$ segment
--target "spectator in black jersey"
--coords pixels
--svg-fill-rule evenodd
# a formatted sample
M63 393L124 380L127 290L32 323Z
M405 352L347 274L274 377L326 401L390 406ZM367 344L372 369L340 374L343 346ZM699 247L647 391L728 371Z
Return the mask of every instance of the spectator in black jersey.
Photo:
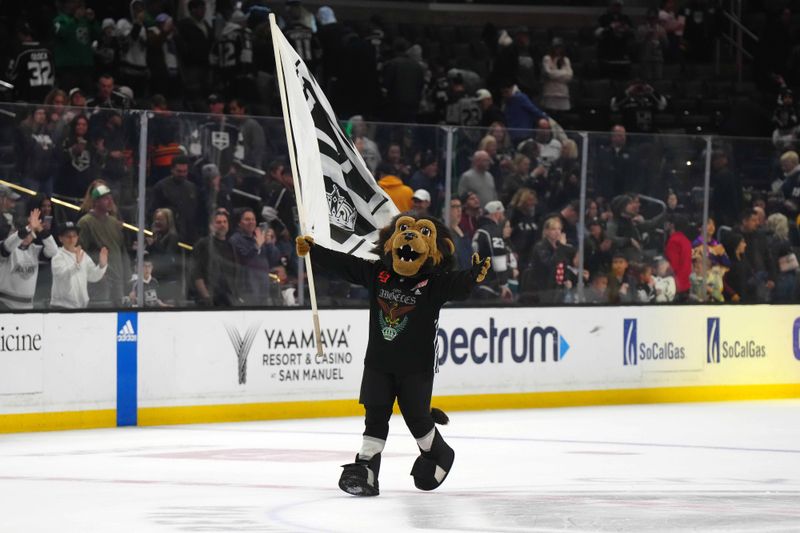
M95 63L95 67L97 74L107 73L113 76L117 75L117 70L121 54L121 43L117 36L117 27L113 18L107 18L102 21L100 33L97 40L93 42L92 46L94 54Z
M235 157L237 150L245 151L240 140L240 130L238 125L225 118L224 111L225 103L219 94L213 93L208 95L207 100L208 115L194 124L189 137L183 144L188 144L190 155L197 158L205 163L213 163L218 167L223 176L228 174Z
M503 236L503 230L506 221L504 205L499 201L495 200L484 205L484 216L478 221L478 228L473 238L473 248L482 257L492 257L492 270L487 276L485 282L477 287L474 293L477 299L486 300L500 299L508 301L512 300L513 295L508 285L510 271L508 261L508 255Z
M607 199L617 196L628 190L633 181L634 162L633 157L627 145L626 128L618 124L612 127L608 142L601 145L595 161L595 185L597 192Z
M484 127L488 127L496 122L503 124L505 124L505 116L502 111L494 102L492 94L489 90L482 88L477 91L475 99L479 106L481 111L480 126Z
M182 275L183 263L182 252L179 246L179 239L172 210L168 208L159 208L154 211L151 229L153 236L145 236L145 240L147 257L152 263L154 270L158 275L159 293L163 300L171 302L179 299L182 282Z
M128 149L126 134L123 125L123 115L116 110L105 111L100 115L106 120L93 132L92 140L98 159L98 163L105 179L115 183L128 182L124 179L130 176L131 169L127 162Z
M73 198L79 198L83 196L89 185L96 177L99 166L98 158L94 145L88 141L89 121L85 115L77 115L70 124L67 135L61 146L61 166L54 187L57 193Z
M41 43L35 40L30 26L25 22L19 22L16 28L16 35L19 43L12 52L12 58L8 71L8 80L14 84L14 98L19 101L28 102L42 102L46 95L53 89L55 82L55 64L52 52Z
M528 265L532 249L540 237L540 228L539 223L540 215L537 210L538 202L538 195L534 190L523 187L518 189L509 202L508 219L511 225L511 232L510 241L512 248L518 255L518 261L520 265Z
M612 77L625 77L630 70L631 61L629 52L629 48L634 35L631 19L623 11L623 0L611 0L607 11L598 19L598 27L595 31L598 41L598 57L605 75Z
M656 131L654 120L655 113L665 110L668 102L665 96L656 91L654 87L643 80L634 80L625 90L623 94L613 97L610 104L611 111L622 113L623 117L623 122L627 131L641 133L652 133Z
M389 61L385 63L383 70L383 86L386 91L387 103L386 118L393 122L415 122L425 82L425 71L421 65L407 54L410 44L404 39L398 39L394 45L395 57Z

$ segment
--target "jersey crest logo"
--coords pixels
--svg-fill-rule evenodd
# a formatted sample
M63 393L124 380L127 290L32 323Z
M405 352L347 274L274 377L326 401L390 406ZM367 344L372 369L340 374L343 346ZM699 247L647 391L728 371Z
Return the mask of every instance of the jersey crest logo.
M408 322L408 316L404 316L417 306L401 306L395 302L390 303L378 297L378 302L381 308L379 315L379 322L382 334L385 340L390 341L394 340L406 327Z
M211 143L213 147L219 150L223 150L227 149L230 145L230 137L228 132L222 131L211 131Z

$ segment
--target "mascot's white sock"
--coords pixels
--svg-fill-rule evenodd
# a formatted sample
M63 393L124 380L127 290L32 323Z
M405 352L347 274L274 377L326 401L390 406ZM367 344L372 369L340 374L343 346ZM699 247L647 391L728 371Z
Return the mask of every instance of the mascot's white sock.
M364 435L361 448L358 454L358 459L369 461L371 459L376 455L381 453L385 446L386 442L385 440Z
M422 437L417 439L416 440L420 449L425 452L429 452L433 443L436 431L435 426L429 433Z

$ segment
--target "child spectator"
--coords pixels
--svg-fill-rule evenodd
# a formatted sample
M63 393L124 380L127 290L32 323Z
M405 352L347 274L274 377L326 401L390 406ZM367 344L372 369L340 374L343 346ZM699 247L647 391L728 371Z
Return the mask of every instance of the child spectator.
M108 249L104 247L100 249L97 266L88 254L84 252L78 242L78 227L73 223L67 220L60 228L58 237L62 246L52 260L51 265L53 277L50 303L50 307L56 309L77 309L86 308L89 302L89 298L87 286L89 282L98 282L105 274L108 262Z
M656 295L655 280L653 276L653 270L651 265L642 265L638 270L638 282L636 288L636 301L640 303L652 303L656 301Z
M655 277L653 275L654 285L656 292L655 303L668 303L674 300L676 293L676 283L669 263L664 257L655 257Z
M158 280L152 276L153 270L153 262L149 259L145 258L143 262L143 272L142 279L143 289L144 307L170 307L160 299L158 294L159 286ZM137 291L138 275L134 273L131 279L131 289L128 296L135 306L137 302Z
M609 280L608 275L604 272L598 272L592 274L589 286L584 293L584 298L586 303L592 303L596 304L603 303L607 303L609 300L607 292Z

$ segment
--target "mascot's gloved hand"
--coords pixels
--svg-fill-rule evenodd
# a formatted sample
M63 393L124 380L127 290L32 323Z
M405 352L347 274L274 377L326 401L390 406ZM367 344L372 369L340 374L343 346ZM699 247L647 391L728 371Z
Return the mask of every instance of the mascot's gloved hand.
M491 266L491 259L492 258L488 257L482 260L477 252L472 255L472 270L475 275L475 281L479 283L484 280Z
M296 252L299 257L303 257L308 254L314 242L313 237L307 235L305 236L300 236L296 237Z

